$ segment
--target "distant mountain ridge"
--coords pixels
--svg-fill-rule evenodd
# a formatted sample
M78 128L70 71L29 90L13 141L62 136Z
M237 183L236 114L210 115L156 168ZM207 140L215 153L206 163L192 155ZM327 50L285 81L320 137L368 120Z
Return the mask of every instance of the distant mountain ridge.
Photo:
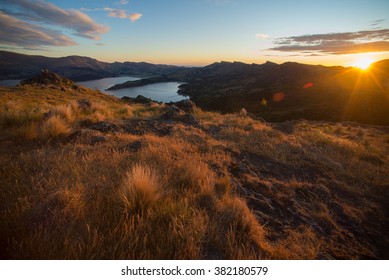
M263 118L268 121L282 121L294 119L304 119L334 121L354 121L364 123L389 125L389 60L383 60L372 64L367 72L357 68L336 66L330 67L289 62L278 64L268 62L260 65L256 64L233 63L227 62L215 63L202 68L185 70L171 74L170 79L181 79L187 83L180 85L180 93L189 96L199 106L205 109L228 113L236 112L243 108L254 114Z
M47 69L69 79L76 81L90 80L123 75L152 76L170 74L178 70L184 69L185 67L174 66L170 65L154 64L143 62L116 62L112 63L102 62L89 57L79 56L71 56L56 58L34 55L28 55L4 51L0 51L0 80L11 79L24 79L31 78L40 73L41 69Z
M166 81L178 81L183 83L180 87L179 93L188 96L201 108L226 113L239 112L243 107L250 113L263 118L268 121L282 121L298 119L333 121L352 121L370 124L389 125L389 60L383 60L372 64L367 72L357 68L336 66L330 67L319 65L310 65L291 62L280 64L269 62L262 64L247 64L239 62L217 62L204 67L182 67L144 63L124 62L106 63L88 57L72 56L60 58L51 58L40 56L30 56L7 52L0 52L0 79L19 79L30 78L38 73L43 69L47 69L75 81L104 78L125 75L132 75L148 77L135 82L127 82L114 86L110 90Z

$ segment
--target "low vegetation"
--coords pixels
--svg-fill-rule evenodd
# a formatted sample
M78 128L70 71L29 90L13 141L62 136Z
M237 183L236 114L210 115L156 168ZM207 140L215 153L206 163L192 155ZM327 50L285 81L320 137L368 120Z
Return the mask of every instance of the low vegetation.
M196 121L191 124L166 118L167 105L129 105L113 97L85 88L59 90L48 87L22 86L13 88L0 88L0 159L2 163L0 171L0 257L6 259L332 259L387 259L389 250L388 236L384 231L388 226L389 127L354 124L298 121L271 124L251 118L247 112L223 115L203 111L197 108L192 113Z

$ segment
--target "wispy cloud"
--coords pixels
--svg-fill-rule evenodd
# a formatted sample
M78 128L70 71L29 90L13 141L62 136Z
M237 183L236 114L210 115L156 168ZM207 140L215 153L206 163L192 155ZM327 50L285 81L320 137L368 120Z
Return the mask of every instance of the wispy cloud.
M125 5L129 3L130 2L126 0L122 0L118 2L118 4L123 5Z
M277 46L269 50L285 52L309 52L312 54L319 53L340 55L338 54L345 54L369 52L385 52L389 51L389 29L380 29L378 30L373 30L353 32L319 34L315 34L278 38L272 42Z
M381 25L384 21L385 23L385 19L379 19L371 21L370 26L375 26L373 27Z
M108 12L108 16L111 17L119 18L124 19L129 19L133 22L137 21L138 20L142 17L142 14L138 13L126 13L128 12L122 9L105 8L101 9L104 10Z
M254 35L256 36L255 37L258 39L269 39L270 37L270 35L269 34L259 33Z
M99 40L101 35L109 31L109 27L97 23L84 13L80 11L71 9L63 9L50 3L42 1L20 0L2 0L2 2L9 5L9 6L18 8L20 15L27 14L30 20L32 19L38 22L55 25L64 28L69 29L74 31L75 35L94 40Z
M75 35L93 40L99 40L101 35L109 31L107 26L99 24L92 20L89 16L78 10L67 9L63 9L48 2L43 1L19 0L2 0L2 8L0 11L0 43L4 46L21 47L25 49L36 50L47 50L48 47L57 46L73 46L78 44L73 39L58 30L65 29L72 31Z
M39 50L44 49L49 46L69 46L78 45L72 39L64 35L57 31L39 26L35 24L28 23L15 18L0 11L0 44L11 46L17 46L22 47L25 49Z
M143 15L140 13L133 13L129 15L130 20L133 22L134 22L140 19Z

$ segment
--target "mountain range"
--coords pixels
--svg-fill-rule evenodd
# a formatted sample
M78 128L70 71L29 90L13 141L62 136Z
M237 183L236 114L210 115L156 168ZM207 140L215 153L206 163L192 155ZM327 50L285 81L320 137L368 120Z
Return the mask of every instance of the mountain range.
M46 69L72 80L79 81L91 80L124 75L145 76L152 76L172 73L172 72L183 69L182 67L167 65L159 65L142 62L116 62L112 63L102 62L89 57L79 56L71 56L55 58L33 55L28 55L4 51L0 51L0 80L11 79L24 79L31 78L39 74L42 69Z
M335 121L353 121L374 124L389 124L389 59L373 63L367 71L351 67L329 67L318 65L309 65L290 62L279 64L268 62L262 65L252 64L220 62L198 69L185 70L171 74L172 79L179 74L186 73L183 79L186 83L180 86L180 93L191 97L194 102L204 109L229 113L238 111L242 108L269 121L283 121L293 119L305 119Z
M389 125L389 60L383 60L372 64L367 71L352 67L310 65L291 62L280 64L269 62L262 64L247 64L239 62L219 62L203 67L182 67L167 65L158 65L147 63L124 62L106 63L88 57L74 56L59 58L51 58L40 56L32 56L2 51L0 55L0 79L20 79L29 78L40 72L41 69L47 69L75 81L95 79L125 75L145 77L137 81L115 85L111 90L167 81L178 81L183 83L180 87L179 93L188 96L201 108L224 113L231 113L239 111L243 108L249 112L268 121L283 121L295 119L323 120L328 121L352 121L370 124Z

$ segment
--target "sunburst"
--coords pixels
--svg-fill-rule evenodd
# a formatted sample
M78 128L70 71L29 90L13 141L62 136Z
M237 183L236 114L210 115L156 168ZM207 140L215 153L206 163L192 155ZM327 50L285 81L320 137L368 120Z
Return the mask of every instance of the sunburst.
M355 61L356 62L352 65L355 67L359 68L363 70L367 70L371 64L372 63L375 61L369 57L362 57Z

